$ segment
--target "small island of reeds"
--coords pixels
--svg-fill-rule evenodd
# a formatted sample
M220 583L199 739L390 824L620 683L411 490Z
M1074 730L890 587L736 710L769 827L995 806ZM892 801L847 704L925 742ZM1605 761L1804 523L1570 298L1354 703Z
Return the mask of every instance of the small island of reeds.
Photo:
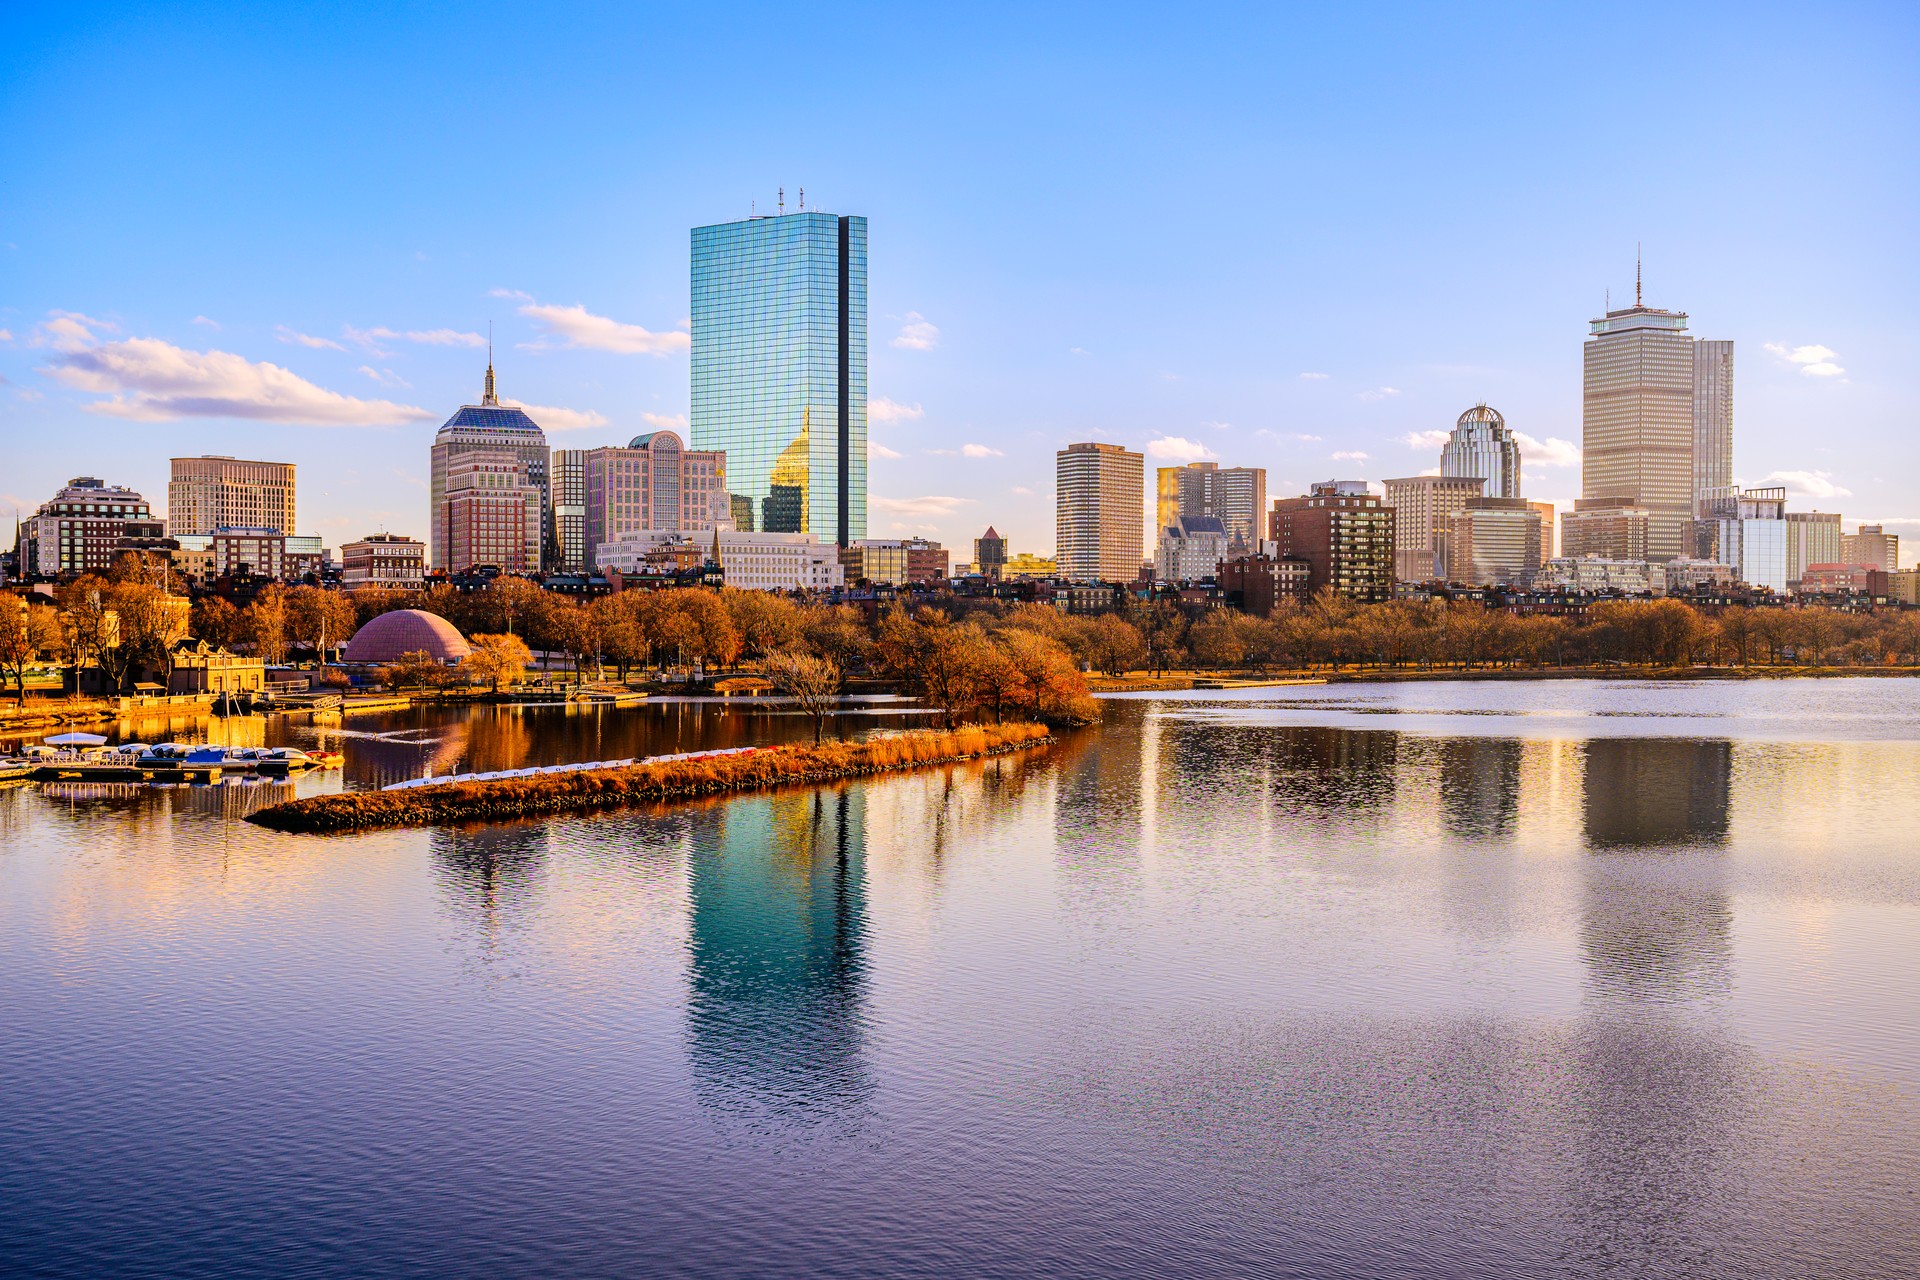
M862 741L770 747L747 754L645 763L610 769L537 775L389 791L338 793L299 799L254 812L245 820L281 832L323 834L468 821L497 821L604 809L769 788L790 783L815 783L962 761L1049 743L1052 731L1038 723L1006 723L894 734Z

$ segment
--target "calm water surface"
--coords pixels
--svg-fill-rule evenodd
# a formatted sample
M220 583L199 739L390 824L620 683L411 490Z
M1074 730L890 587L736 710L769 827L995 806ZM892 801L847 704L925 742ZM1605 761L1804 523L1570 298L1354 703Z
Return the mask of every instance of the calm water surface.
M236 819L286 785L157 790L22 786L0 797L0 1273L74 1276L1093 1275L1907 1277L1920 1274L1920 682L1851 680L1681 685L1560 683L1305 687L1111 700L1107 724L1047 753L846 786L591 818L323 839L266 834ZM474 709L353 721L350 733L216 723L213 733L345 744L348 769L293 787L369 786L420 774L798 737L798 718L682 703L620 711Z

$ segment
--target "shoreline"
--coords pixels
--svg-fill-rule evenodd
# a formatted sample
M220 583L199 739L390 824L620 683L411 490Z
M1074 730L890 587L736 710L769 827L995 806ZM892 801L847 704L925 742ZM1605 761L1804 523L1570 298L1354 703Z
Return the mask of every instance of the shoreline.
M1803 667L1785 666L1695 667L1610 666L1510 669L1382 670L1282 669L1272 673L1171 673L1155 676L1089 677L1088 692L1093 695L1140 692L1203 692L1267 686L1348 683L1408 683L1412 682L1606 680L1665 681L1860 678L1920 678L1920 667Z
M1056 740L1048 726L1032 722L913 732L863 741L770 747L739 755L391 791L334 793L290 801L248 814L244 821L278 831L297 834L336 834L467 821L499 821L577 813L769 789L788 784L812 784L954 763L1051 744Z

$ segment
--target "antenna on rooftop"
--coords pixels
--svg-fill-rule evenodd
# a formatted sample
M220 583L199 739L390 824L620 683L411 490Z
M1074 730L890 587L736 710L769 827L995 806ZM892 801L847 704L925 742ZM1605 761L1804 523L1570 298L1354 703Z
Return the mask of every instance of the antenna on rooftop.
M1641 263L1641 246L1637 241L1636 248L1636 275L1635 306L1639 308L1642 304Z
M804 187L798 188L798 207L801 212L805 212Z
M780 214L784 215L784 188L782 185L778 190L779 197L778 210Z

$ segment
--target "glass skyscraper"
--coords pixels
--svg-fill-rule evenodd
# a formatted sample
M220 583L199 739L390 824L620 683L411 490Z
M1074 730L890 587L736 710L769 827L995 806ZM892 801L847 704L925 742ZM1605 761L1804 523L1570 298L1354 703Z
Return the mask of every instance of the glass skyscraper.
M738 528L748 531L806 533L844 546L867 535L867 231L865 218L807 211L694 228L692 232L692 346L691 433L694 449L725 451L731 513Z

